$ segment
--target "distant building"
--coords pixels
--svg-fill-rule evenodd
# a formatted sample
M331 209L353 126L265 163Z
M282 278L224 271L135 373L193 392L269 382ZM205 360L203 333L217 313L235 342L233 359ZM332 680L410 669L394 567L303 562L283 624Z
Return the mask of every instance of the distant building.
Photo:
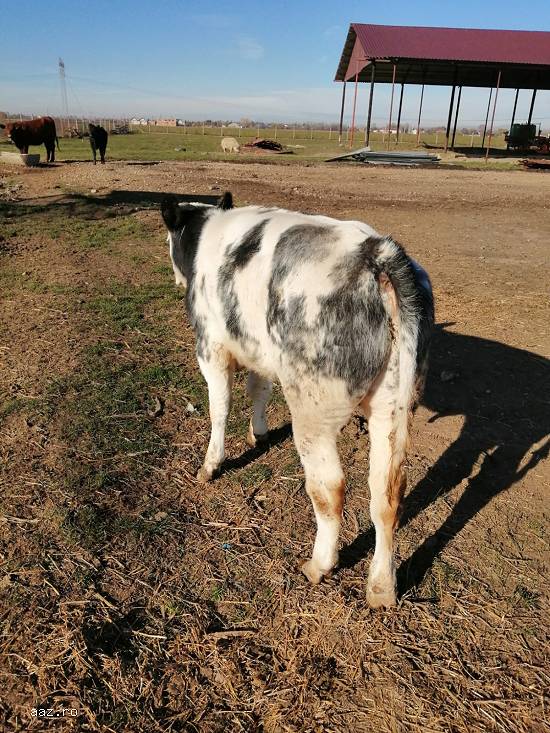
M140 126L138 125L146 126L148 123L147 119L143 118L140 118L134 117L130 120L129 124L135 126Z
M231 122L226 125L225 126L225 127L230 128L241 128L241 126L239 123L235 122Z
M177 126L177 121L174 117L173 119L157 119L154 124L157 126L164 126L173 127Z

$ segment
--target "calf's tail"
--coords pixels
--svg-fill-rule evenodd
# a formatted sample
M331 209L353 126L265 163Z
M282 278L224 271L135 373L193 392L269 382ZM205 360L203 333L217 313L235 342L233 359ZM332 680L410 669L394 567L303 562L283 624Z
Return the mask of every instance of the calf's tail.
M57 145L57 146L58 151L60 149L59 142L57 135L56 134L55 140Z
M423 368L427 355L427 345L433 318L433 303L429 279L426 273L408 257L401 246L390 238L386 238L380 242L376 262L379 269L378 279L393 329L392 359L397 373L397 389L392 420L392 457L389 474L388 489L390 503L398 508L406 486L406 476L403 469L408 447L411 418L420 394L419 366ZM426 277L423 281L421 273Z

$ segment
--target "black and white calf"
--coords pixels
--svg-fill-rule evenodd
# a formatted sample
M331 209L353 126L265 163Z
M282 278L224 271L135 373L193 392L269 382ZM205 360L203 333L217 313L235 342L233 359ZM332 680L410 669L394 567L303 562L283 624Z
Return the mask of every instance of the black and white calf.
M294 440L305 471L307 493L311 498L317 522L317 533L311 558L302 569L311 582L317 583L337 564L339 532L344 498L344 477L337 449L337 436L356 410L367 416L371 443L369 479L372 518L376 531L376 545L368 580L368 602L374 607L396 603L393 536L406 483L404 467L411 415L422 386L433 317L433 301L429 276L389 237L381 237L367 224L256 206L233 209L231 195L226 193L217 207L200 204L179 204L170 196L162 204L176 281L187 286L188 315L196 333L198 362L208 385L212 433L204 462L196 478L208 482L223 461L225 427L231 401L232 377L239 365L249 370L247 390L254 404L248 439L252 445L267 435L265 411L274 378L280 382L292 416Z

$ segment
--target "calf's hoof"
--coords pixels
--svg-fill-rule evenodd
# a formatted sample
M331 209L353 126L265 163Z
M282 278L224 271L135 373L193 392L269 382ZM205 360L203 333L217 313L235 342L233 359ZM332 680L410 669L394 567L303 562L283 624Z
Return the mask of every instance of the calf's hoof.
M376 609L383 607L387 608L397 605L397 600L395 590L396 589L384 590L375 586L367 588L367 603L371 608Z
M260 434L255 434L253 430L252 425L250 425L246 439L246 442L249 447L254 448L262 444L267 442L268 438L268 433Z
M200 483L205 484L211 481L213 476L213 472L208 471L203 465L198 471L196 475L196 480Z
M332 569L324 571L320 569L316 562L312 559L310 559L301 566L301 571L307 578L312 584L316 585L320 583L324 577L328 577L332 574Z

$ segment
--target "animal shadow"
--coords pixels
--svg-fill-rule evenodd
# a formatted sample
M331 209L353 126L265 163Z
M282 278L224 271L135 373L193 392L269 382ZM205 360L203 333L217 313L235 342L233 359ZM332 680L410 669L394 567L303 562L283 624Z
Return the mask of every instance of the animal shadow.
M431 352L431 364L422 404L435 413L429 422L435 422L443 416L462 415L465 421L459 435L405 498L400 526L404 527L439 497L447 493L463 481L468 480L462 494L441 526L422 543L398 569L397 578L399 593L403 594L420 584L435 559L447 545L494 497L512 487L550 453L550 361L534 353L512 347L499 342L446 330L447 323L435 328ZM340 567L351 567L366 556L374 544L374 530L372 526L341 551Z

